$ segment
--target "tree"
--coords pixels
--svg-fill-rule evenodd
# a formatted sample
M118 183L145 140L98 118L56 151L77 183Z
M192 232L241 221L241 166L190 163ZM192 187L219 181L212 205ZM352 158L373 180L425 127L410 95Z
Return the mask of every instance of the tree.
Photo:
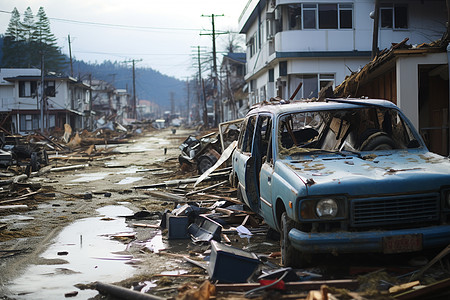
M19 65L21 55L22 55L21 39L20 37L22 28L22 24L20 20L20 14L16 8L14 8L11 14L11 18L4 36L4 43L2 49L3 55L2 66L12 66Z
M38 51L39 55L44 54L46 69L52 69L58 71L62 70L65 63L65 57L61 53L59 48L57 45L56 38L50 29L50 23L48 18L45 12L43 7L40 7L37 14L36 29L34 33L35 41L35 47Z
M2 49L3 53L2 67L40 67L42 55L44 56L45 66L45 71L52 70L50 71L61 72L64 70L65 59L57 45L57 40L50 30L50 22L46 15L43 7L40 7L36 17L36 22L30 6L25 11L22 23L20 20L20 15L16 8L13 10L10 22L7 30L5 34L5 41Z
M31 42L35 40L36 25L35 24L34 17L32 11L30 7L28 7L25 12L23 17L21 35L22 35L21 39L27 42Z
M22 25L20 19L20 14L16 8L14 8L11 14L11 18L7 29L4 35L10 37L14 40L19 40L19 33L21 30Z
M227 36L227 40L225 46L225 51L228 53L242 52L244 48L243 45L245 45L243 36L237 33L231 32L230 30L230 32Z

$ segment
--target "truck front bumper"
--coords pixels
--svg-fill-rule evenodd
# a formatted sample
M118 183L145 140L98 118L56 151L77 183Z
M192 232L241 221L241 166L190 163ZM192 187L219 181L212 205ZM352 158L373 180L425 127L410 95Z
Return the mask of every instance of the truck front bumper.
M386 252L386 241L397 239L398 243L402 244L402 237L406 238L413 235L421 244L421 249L444 247L450 244L450 225L437 226L408 229L384 231L346 232L320 233L307 233L293 228L289 233L289 238L293 247L298 250L305 253L357 253ZM404 252L421 250L416 248L412 250L408 250L408 245L403 245L406 251L401 251L402 247L397 247L401 250L396 252Z

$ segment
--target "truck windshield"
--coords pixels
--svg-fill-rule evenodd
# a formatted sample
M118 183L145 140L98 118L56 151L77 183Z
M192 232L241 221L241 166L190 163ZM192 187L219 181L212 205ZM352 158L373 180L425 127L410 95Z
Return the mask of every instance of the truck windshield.
M281 158L293 158L299 155L310 154L314 152L318 153L347 152L373 151L397 149L417 148L422 147L414 132L402 118L397 110L380 107L360 107L352 109L302 112L283 115L280 119L278 130L278 153Z

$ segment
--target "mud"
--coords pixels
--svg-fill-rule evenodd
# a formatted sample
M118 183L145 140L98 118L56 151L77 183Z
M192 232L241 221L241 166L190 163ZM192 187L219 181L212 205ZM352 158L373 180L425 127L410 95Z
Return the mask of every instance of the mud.
M149 228L134 228L131 222L122 217L144 209L151 211L163 211L167 208L173 209L173 203L153 199L139 191L132 189L135 185L156 183L174 176L179 168L177 157L179 153L178 145L192 132L179 130L173 135L169 129L144 134L129 144L114 146L114 155L89 162L90 166L85 169L60 173L50 173L30 180L42 184L43 190L53 192L56 197L41 197L18 204L26 204L33 209L13 213L3 212L0 216L0 223L7 225L0 233L0 297L16 299L54 299L63 298L65 293L78 291L77 299L87 299L99 294L94 290L80 290L74 285L102 281L110 283L122 281L133 277L178 270L180 264L169 257L161 256L154 252L173 246L164 244L160 230ZM160 224L158 218L144 221L154 225ZM163 170L167 174L159 174L148 170ZM83 196L87 193L92 194L92 199ZM133 240L146 242L132 242Z

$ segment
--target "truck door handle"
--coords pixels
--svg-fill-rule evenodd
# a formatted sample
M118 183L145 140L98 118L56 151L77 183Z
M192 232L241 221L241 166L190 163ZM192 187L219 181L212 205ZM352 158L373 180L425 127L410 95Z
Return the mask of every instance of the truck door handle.
M268 176L268 183L271 183L271 176Z

